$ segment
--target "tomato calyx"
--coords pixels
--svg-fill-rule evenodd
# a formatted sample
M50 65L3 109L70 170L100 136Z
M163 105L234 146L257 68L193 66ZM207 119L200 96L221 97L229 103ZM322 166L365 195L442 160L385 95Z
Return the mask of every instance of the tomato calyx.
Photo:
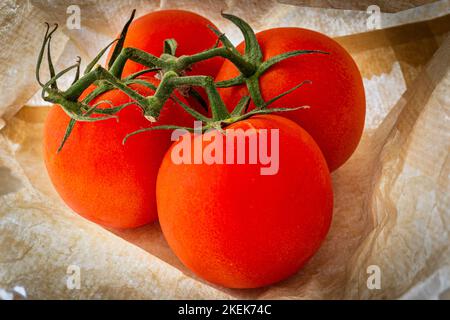
M246 73L238 68L241 74L234 78L216 83L216 87L223 88L245 84L256 107L260 109L265 108L268 104L263 98L260 90L259 79L264 73L274 65L286 59L300 55L311 54L328 54L327 52L316 50L296 50L280 54L265 61L263 61L263 55L254 31L248 23L236 16L230 14L226 14L222 12L221 15L236 25L240 30L244 36L245 49L243 57L252 67L252 72ZM237 50L226 37L225 34L221 34L219 31L215 30L216 34L218 35L224 46L228 47L232 51L239 53Z

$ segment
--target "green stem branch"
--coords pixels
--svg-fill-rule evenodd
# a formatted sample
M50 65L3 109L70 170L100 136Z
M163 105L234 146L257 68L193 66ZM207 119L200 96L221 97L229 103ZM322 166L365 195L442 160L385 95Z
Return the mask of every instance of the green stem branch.
M237 67L240 72L246 76L250 76L256 72L256 66L248 61L242 56L225 47L218 47L199 53L189 56L181 56L178 60L179 66L181 69L185 69L189 66L195 63L212 58L219 56L229 60Z

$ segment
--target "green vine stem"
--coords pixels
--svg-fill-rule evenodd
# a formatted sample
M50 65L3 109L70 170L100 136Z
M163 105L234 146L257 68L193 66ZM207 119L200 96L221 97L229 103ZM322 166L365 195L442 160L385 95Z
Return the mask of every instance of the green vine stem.
M92 100L102 93L115 88L123 92L131 98L143 111L144 116L150 121L156 121L162 108L167 100L171 98L174 90L181 88L203 87L207 93L212 113L212 119L202 118L210 125L216 127L244 117L241 102L230 115L216 88L227 87L246 83L249 93L257 108L252 114L256 112L267 113L287 110L276 109L266 110L268 103L263 100L259 86L259 77L273 65L285 59L299 55L317 53L326 54L326 52L311 50L300 50L284 53L263 62L261 51L254 32L246 22L235 16L221 13L223 17L234 23L243 33L246 45L244 54L240 54L223 33L210 27L215 32L223 46L214 48L192 55L175 56L177 44L174 39L168 39L164 41L164 53L159 57L135 48L123 47L128 28L134 18L135 9L125 25L119 38L107 45L88 65L80 78L80 59L73 65L56 74L51 60L50 47L52 35L57 30L57 24L51 31L48 23L43 43L38 58L36 69L36 79L42 87L42 96L44 100L60 105L71 118L59 151L70 135L76 121L99 121L114 118L115 114L131 103L106 109L96 107L105 101L101 101L93 106L88 105ZM224 57L233 63L241 73L237 78L215 83L212 77L204 76L185 76L185 71L193 64L218 56ZM152 96L144 97L129 87L130 83L140 83L154 89L154 85L136 77L151 71L159 71L162 80ZM125 63L130 60L139 63L148 68L122 79L122 73ZM63 91L58 88L57 82L58 78L76 68L75 78L72 84L67 90ZM46 48L49 69L51 79L45 84L41 82L39 73ZM116 44L107 69L103 68L97 64L108 48L115 43ZM80 95L92 84L96 85L96 89L79 102ZM270 101L270 103L301 86L301 84ZM186 110L194 115L193 110L183 104ZM198 120L200 114L194 114ZM91 117L96 114L100 116Z

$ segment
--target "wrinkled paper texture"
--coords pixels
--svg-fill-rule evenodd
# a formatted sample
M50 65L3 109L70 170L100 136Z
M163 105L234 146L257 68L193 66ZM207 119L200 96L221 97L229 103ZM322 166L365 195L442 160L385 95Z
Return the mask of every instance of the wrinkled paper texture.
M157 299L255 298L270 299L356 299L403 298L450 299L450 250L449 242L450 214L449 184L450 104L450 30L449 1L439 1L395 13L381 13L379 30L368 30L368 13L361 10L326 9L328 1L311 1L320 4L313 8L290 4L296 1L176 1L80 1L82 30L70 30L66 27L67 7L77 1L7 0L0 3L0 38L5 45L0 49L0 134L0 299L44 298ZM71 65L77 55L88 61L117 34L133 8L138 9L138 15L161 8L181 8L193 10L208 17L236 43L241 41L239 31L219 16L221 10L238 15L249 21L256 31L278 26L296 26L314 29L334 37L352 54L363 75L367 99L366 127L359 147L350 160L332 175L335 197L334 217L330 231L321 249L298 274L282 282L266 288L251 290L229 290L203 282L183 266L169 249L158 224L127 231L106 230L76 215L58 197L47 176L41 154L42 128L48 108L39 97L38 86L34 78L35 62L44 32L43 21L57 22L62 26L55 35L52 53L57 58L56 69ZM374 267L381 273L381 289L374 288L367 284ZM70 283L74 270L80 272L80 289L73 289ZM328 7L340 8L335 0Z

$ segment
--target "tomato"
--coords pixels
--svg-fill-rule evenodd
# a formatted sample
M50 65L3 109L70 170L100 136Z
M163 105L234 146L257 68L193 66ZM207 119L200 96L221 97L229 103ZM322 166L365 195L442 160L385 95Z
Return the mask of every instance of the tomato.
M135 20L130 24L126 38L124 43L124 47L132 47L137 48L152 54L158 57L163 53L163 44L165 39L175 39L178 45L176 52L176 56L186 55L190 55L210 49L216 44L217 36L207 26L215 26L211 21L195 13L182 10L162 10L149 13ZM193 75L204 75L215 76L219 70L223 62L223 58L218 57L208 60L202 61L193 65L192 70L188 70L186 74ZM123 71L123 76L126 76L146 68L146 67L132 61L128 61ZM109 57L110 57L114 48L109 51Z
M287 59L271 67L259 80L262 96L266 101L290 89L305 80L311 80L312 84L305 85L275 102L269 107L289 107L310 106L310 109L302 109L282 114L301 126L313 137L320 147L327 161L330 171L337 169L349 158L356 148L361 138L365 119L365 97L362 79L359 71L351 56L334 40L320 33L300 28L274 28L256 34L265 60L282 53L294 50L319 50L326 51L330 55L318 54L308 54ZM235 106L239 98L248 94L246 87L242 86L220 89L221 95L229 108ZM215 80L220 81L235 77L239 73L231 62L225 61ZM238 50L243 53L245 45L240 43Z
M155 190L158 168L165 153L170 146L170 132L163 130L145 132L131 137L123 146L122 141L127 134L154 125L145 119L140 108L135 105L128 106L117 114L118 120L112 119L95 122L76 122L72 133L58 154L57 150L63 138L69 118L59 105L55 105L50 111L46 120L44 130L44 158L48 173L56 190L69 207L86 218L107 227L120 228L129 228L141 226L157 219ZM179 106L169 100L163 108L159 119L156 125L167 124L192 125L193 119ZM129 102L130 98L120 91L112 90L99 96L92 101L91 105L102 100L109 100L116 106ZM140 84L133 84L129 87L146 96L153 94L152 90ZM152 77L147 80L157 85L157 80ZM93 85L82 96L93 90ZM110 106L106 104L101 104L102 109Z
M183 137L172 145L162 161L157 180L157 203L161 228L168 243L180 260L196 274L210 282L232 288L253 288L268 285L281 280L295 273L318 249L328 231L332 215L333 197L329 170L320 149L308 133L292 121L276 115L255 116L233 124L226 129L255 129L254 135L261 136L262 129L279 129L279 166L276 174L261 175L261 164L232 164L207 163L194 164L173 162L173 154L183 141ZM192 146L199 144L204 152L210 144L203 136L188 133ZM195 148L191 147L190 158L194 157ZM237 142L232 150L236 153ZM249 147L247 143L246 150L248 156Z

